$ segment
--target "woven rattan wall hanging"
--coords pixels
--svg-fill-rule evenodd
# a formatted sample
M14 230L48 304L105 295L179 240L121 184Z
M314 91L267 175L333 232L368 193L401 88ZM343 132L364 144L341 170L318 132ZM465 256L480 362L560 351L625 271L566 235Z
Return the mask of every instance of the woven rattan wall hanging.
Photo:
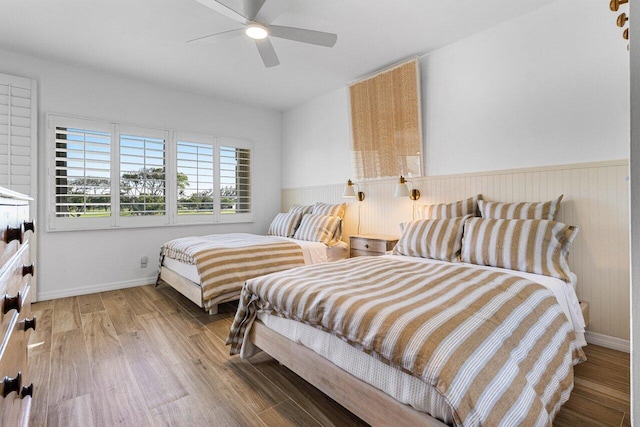
M422 175L422 141L419 69L418 59L414 58L352 83L349 85L352 138L352 153L356 179L365 179L402 176L413 177Z

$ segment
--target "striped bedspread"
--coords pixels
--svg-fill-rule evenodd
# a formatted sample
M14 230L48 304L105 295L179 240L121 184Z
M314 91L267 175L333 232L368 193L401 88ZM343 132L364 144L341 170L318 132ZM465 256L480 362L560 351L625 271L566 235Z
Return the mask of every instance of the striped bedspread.
M238 310L227 341L233 355L241 350L245 334L259 310L306 323L336 335L352 345L391 365L419 378L436 389L452 409L455 424L464 426L523 425L550 426L554 415L568 398L573 386L573 365L586 359L577 344L572 327L550 291L532 281L505 273L478 269L458 264L423 264L378 257L359 257L339 262L285 271L247 281L243 289Z
M275 237L238 233L179 238L168 242L163 245L161 251L161 257L166 256L188 263L195 264L201 279L201 285L205 309L209 309L216 305L229 300L237 299L244 283L247 279L304 265L302 248L295 243Z

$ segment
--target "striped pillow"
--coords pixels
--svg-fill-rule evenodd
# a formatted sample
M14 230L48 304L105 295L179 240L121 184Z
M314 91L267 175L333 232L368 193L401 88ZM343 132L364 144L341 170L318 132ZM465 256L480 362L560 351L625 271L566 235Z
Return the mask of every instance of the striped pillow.
M288 212L290 213L299 212L303 214L307 214L312 212L313 206L313 205L295 205L291 206Z
M559 210L563 195L560 195L557 199L546 202L535 202L507 203L479 201L479 209L483 218L512 219L531 219L554 220Z
M458 218L459 217L463 217L467 215L478 216L478 201L482 198L481 194L467 199L447 204L423 205L419 207L418 214L420 219Z
M570 280L571 272L567 260L570 247L578 232L578 227L570 226L558 222L545 220L535 220L470 218L466 223L462 247L462 262L498 267L555 277L566 281Z
M300 240L321 242L327 244L331 241L341 221L340 217L333 216L309 214L305 214L302 219L301 223L294 235L294 238Z
M343 220L346 207L346 203L332 205L319 202L313 205L312 214L330 216L336 216Z
M453 262L459 261L464 223L469 216L457 218L449 218L425 220L421 220L405 223L403 233L393 251L394 254L434 259Z
M299 224L303 214L299 212L280 213L276 215L272 222L270 226L267 234L269 235L285 237L292 237L294 234Z

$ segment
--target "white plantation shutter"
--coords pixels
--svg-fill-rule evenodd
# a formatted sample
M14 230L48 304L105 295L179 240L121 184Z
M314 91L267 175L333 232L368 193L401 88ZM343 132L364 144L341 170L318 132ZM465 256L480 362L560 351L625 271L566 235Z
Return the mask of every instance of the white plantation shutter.
M37 86L34 80L4 74L0 74L0 186L35 197L36 184L37 110Z
M219 156L220 172L220 221L225 221L225 217L229 217L229 220L236 220L240 218L252 219L251 180L251 160L252 144L244 141L227 138L222 138L220 142Z
M57 217L74 217L109 216L111 211L111 136L109 132L90 129L56 126L55 131L55 186L56 190L55 213Z
M186 177L186 184L182 184L178 181L177 215L206 214L210 215L214 214L214 175L215 171L214 156L214 151L215 147L211 144L207 144L195 142L189 142L177 140L177 173L179 177Z

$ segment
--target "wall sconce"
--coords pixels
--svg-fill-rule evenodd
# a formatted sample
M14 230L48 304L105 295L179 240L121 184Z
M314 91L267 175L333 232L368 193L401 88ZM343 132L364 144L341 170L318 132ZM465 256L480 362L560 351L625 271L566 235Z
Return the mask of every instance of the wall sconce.
M419 190L415 188L409 189L407 183L410 183L412 181L408 181L402 176L400 176L399 182L395 188L394 197L408 197L412 200L415 201L420 198L420 194Z
M354 183L349 179L343 193L343 198L356 198L358 202L362 202L364 200L365 196L364 192L359 191L359 185ZM357 234L360 234L360 221L361 213L360 211L361 203L357 203L358 209L357 230ZM354 190L354 186L356 186L358 190Z
M412 220L415 220L415 201L420 198L420 193L418 189L414 188L412 183L412 188L410 191L407 184L412 182L407 180L401 175L399 181L396 187L394 193L394 197L398 198L405 197L409 197L412 202Z
M359 188L358 184L355 184L349 179L345 188L343 195L343 197L348 198L356 198L360 202L364 200L365 196L364 192L360 191L359 192ZM356 186L358 191L354 190L354 186Z

